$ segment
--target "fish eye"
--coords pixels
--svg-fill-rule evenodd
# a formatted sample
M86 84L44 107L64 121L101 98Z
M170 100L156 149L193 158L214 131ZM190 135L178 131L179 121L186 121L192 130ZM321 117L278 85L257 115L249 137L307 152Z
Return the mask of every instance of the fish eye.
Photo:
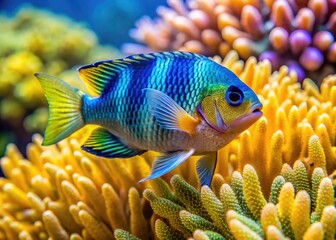
M230 105L234 106L238 106L239 105L243 102L244 96L243 92L237 87L233 86L230 86L227 91L226 94L226 99Z

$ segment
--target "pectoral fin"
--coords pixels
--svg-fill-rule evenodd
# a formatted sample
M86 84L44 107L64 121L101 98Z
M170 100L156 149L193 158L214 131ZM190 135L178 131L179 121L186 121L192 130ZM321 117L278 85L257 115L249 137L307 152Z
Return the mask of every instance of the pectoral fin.
M211 185L212 178L215 170L217 159L217 152L213 152L213 153L203 156L202 158L198 160L197 165L197 173L200 180L200 184L201 186L206 185L210 187Z
M96 128L92 133L85 143L81 148L86 151L95 155L107 158L125 158L132 157L136 155L139 155L145 152L144 150L133 149L125 145L120 139L103 128Z
M140 182L142 182L146 180L157 178L169 172L182 163L187 159L193 154L195 150L193 149L192 149L188 151L178 151L161 155L159 156L157 160L154 161L151 174L150 176L139 181Z
M160 126L166 129L178 130L186 132L193 135L196 131L196 127L200 121L196 119L189 114L170 97L164 93L160 91L153 89L147 88L142 90L147 91L147 96L149 108L150 112L154 115L157 121Z

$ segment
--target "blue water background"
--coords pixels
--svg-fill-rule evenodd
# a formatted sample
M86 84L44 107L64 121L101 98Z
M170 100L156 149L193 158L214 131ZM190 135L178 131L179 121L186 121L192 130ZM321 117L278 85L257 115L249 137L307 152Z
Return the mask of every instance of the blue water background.
M41 8L58 14L66 15L78 22L86 22L88 27L92 29L98 36L101 43L112 45L119 47L124 43L130 42L134 41L129 36L129 30L134 27L137 19L144 15L155 17L156 15L156 8L160 5L166 5L166 0L33 0L29 1L15 0L0 0L0 12L10 16L13 16L21 7L28 6L33 6L37 8Z

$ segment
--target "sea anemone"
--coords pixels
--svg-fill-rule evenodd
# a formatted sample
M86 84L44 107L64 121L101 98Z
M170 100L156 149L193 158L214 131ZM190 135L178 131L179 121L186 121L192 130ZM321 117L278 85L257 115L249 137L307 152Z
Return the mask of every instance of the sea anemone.
M277 70L281 66L286 64L290 69L297 72L299 82L307 76L315 80L319 85L324 77L335 72L336 54L336 5L334 1L328 0L309 0L301 1L267 0L259 1L251 0L247 1L239 0L190 0L185 3L181 0L167 0L169 7L159 7L157 11L159 18L155 20L145 17L138 21L135 29L129 33L137 41L145 44L151 50L157 51L168 50L180 50L196 52L210 56L219 55L224 57L230 49L236 50L241 58L245 60L252 55L257 56L260 60L267 59L271 61L273 69ZM144 51L144 46L128 44L124 46L127 53L138 50Z
M81 150L80 146L86 140L92 128L85 128L57 144L47 147L41 146L42 138L38 135L33 136L33 142L27 146L27 160L22 156L14 145L8 145L6 155L0 162L6 178L0 178L0 238L19 239L111 239L114 231L116 239L145 239L166 236L184 238L192 235L194 239L204 239L230 237L241 238L252 235L257 239L265 236L280 237L289 236L298 238L312 234L333 238L335 234L335 206L334 185L330 177L335 176L336 150L336 76L325 77L320 92L311 80L305 79L302 89L296 79L296 72L288 72L288 67L284 66L272 74L270 61L259 62L253 57L249 58L245 64L239 60L237 52L229 52L224 60L217 58L213 59L230 69L255 90L264 105L264 117L239 137L220 151L220 156L212 186L212 190L206 187L200 188L195 171L196 160L200 157L192 157L180 166L161 178L137 184L139 180L149 175L151 166L158 153L150 152L128 159L106 159L91 155ZM172 178L173 193L167 183Z
M45 71L51 74L62 76L67 80L75 79L73 70L70 77L68 70L77 64L82 64L96 60L117 56L117 52L111 48L103 47L98 45L97 37L92 31L77 23L77 24L64 17L57 16L46 12L28 8L24 8L13 17L9 19L1 15L0 22L0 59L1 63L0 70L0 115L0 120L4 131L10 129L18 135L17 138L21 139L28 138L22 133L42 131L45 125L47 117L46 103L42 89L34 76L35 72ZM75 85L79 85L80 81L75 81ZM0 157L3 152L0 146Z

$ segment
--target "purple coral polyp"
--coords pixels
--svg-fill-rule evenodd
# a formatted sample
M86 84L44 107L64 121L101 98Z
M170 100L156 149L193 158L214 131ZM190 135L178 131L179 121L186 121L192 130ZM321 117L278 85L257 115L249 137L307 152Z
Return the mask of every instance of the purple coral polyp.
M311 44L312 40L312 38L309 32L305 30L304 30L299 29L292 32L289 37L289 44L290 42L291 51L295 54L301 54L305 48L306 49Z
M322 64L324 60L323 54L317 48L313 47L309 47L307 48L306 48L300 57L299 61L300 63L306 70L311 71L316 71Z

